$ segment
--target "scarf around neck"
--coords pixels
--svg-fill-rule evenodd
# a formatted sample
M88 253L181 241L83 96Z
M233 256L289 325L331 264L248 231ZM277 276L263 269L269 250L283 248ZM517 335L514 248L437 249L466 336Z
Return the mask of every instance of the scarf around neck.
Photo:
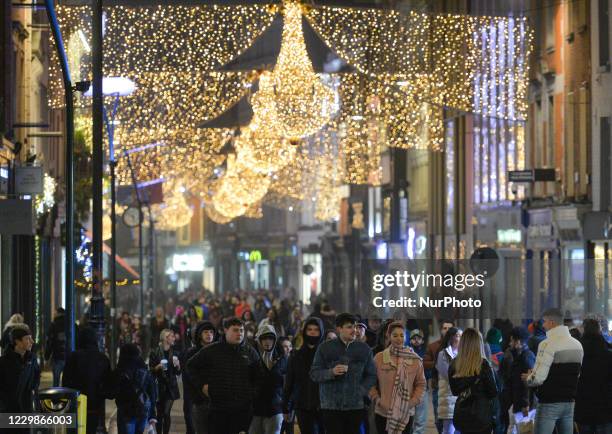
M390 346L383 351L383 362L395 366L397 370L394 382L391 403L387 416L386 430L388 434L401 434L410 420L410 400L413 388L409 381L408 367L413 363L421 359L410 347L405 347L399 348ZM397 363L393 359L399 358Z

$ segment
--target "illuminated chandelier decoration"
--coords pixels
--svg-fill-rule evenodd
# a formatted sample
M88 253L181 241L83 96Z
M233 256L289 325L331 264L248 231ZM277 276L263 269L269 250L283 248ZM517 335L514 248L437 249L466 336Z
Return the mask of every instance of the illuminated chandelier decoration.
M213 196L212 201L216 210L224 216L234 218L245 214L250 207L260 201L266 193L270 184L270 178L266 175L255 171L248 167L243 165L241 161L236 159L234 153L227 156L227 167L226 172L219 181L218 187Z
M307 52L302 27L302 7L294 0L284 0L283 6L284 25L282 35L281 48L272 74L275 88L277 114L281 124L283 135L290 140L296 140L313 134L321 129L331 118L331 104L334 99L334 91L322 83L320 78L315 72Z
M252 96L251 101L253 112L253 117L249 125L241 131L241 135L236 138L234 145L237 151L237 157L243 166L247 166L258 172L265 174L278 171L296 157L296 146L283 136L282 129L278 119L274 93L273 76L268 72L263 72L259 78L259 90Z

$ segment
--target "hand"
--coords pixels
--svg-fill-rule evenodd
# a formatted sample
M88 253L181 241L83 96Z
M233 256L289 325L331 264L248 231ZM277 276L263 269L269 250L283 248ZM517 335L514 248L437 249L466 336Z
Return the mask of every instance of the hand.
M523 382L527 382L528 377L531 375L532 371L530 368L526 373L521 374L521 379Z
M175 359L174 362L174 366L178 369L180 369L180 361L177 359Z
M338 376L343 375L348 371L348 366L339 364L334 367L332 371L333 371L334 375Z
M156 371L160 371L164 369L163 368L161 364L162 363L158 364L159 365L155 366L154 370Z
M380 398L378 391L376 388L371 388L369 392L369 398L373 401L374 401Z
M204 386L203 384L202 390L203 394L207 397L209 397L208 388L209 387L206 383Z
M528 407L524 407L520 410L522 410L522 413L524 417L527 417L529 414L529 409Z

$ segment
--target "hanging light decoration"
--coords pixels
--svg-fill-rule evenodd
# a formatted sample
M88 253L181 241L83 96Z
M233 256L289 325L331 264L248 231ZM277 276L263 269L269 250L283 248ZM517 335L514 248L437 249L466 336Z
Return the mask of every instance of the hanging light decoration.
M259 90L252 96L251 103L253 111L253 117L250 123L235 140L235 148L237 149L238 157L242 164L251 168L258 172L266 174L279 170L296 157L296 147L290 141L283 137L283 131L278 119L275 100L273 77L269 72L263 72L259 79Z
M281 47L273 73L275 88L277 113L282 126L284 136L292 140L296 140L312 134L320 130L330 119L332 115L331 110L334 94L333 90L322 83L320 77L315 73L310 59L307 52L302 27L302 8L295 0L284 0L283 5L284 25L282 35Z

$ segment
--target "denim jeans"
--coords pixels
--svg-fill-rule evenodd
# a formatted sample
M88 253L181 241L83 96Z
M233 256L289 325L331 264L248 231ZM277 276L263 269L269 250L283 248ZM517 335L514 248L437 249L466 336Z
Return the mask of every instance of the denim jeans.
M52 360L53 387L59 387L61 383L61 376L63 372L65 365L65 360L62 359Z
M134 417L127 417L121 414L121 411L118 411L117 420L118 434L142 434L145 428L146 424L146 418L140 419L140 420Z
M249 434L280 434L280 431L283 419L283 414L279 414L269 417L254 416L251 422L249 430Z
M535 427L535 434L552 434L556 425L557 429L557 434L573 434L574 402L559 402L557 403L539 403L536 408Z
M413 434L425 434L426 424L427 426L428 406L428 393L426 389L423 398L420 404L416 406L415 410L414 421L412 429Z

